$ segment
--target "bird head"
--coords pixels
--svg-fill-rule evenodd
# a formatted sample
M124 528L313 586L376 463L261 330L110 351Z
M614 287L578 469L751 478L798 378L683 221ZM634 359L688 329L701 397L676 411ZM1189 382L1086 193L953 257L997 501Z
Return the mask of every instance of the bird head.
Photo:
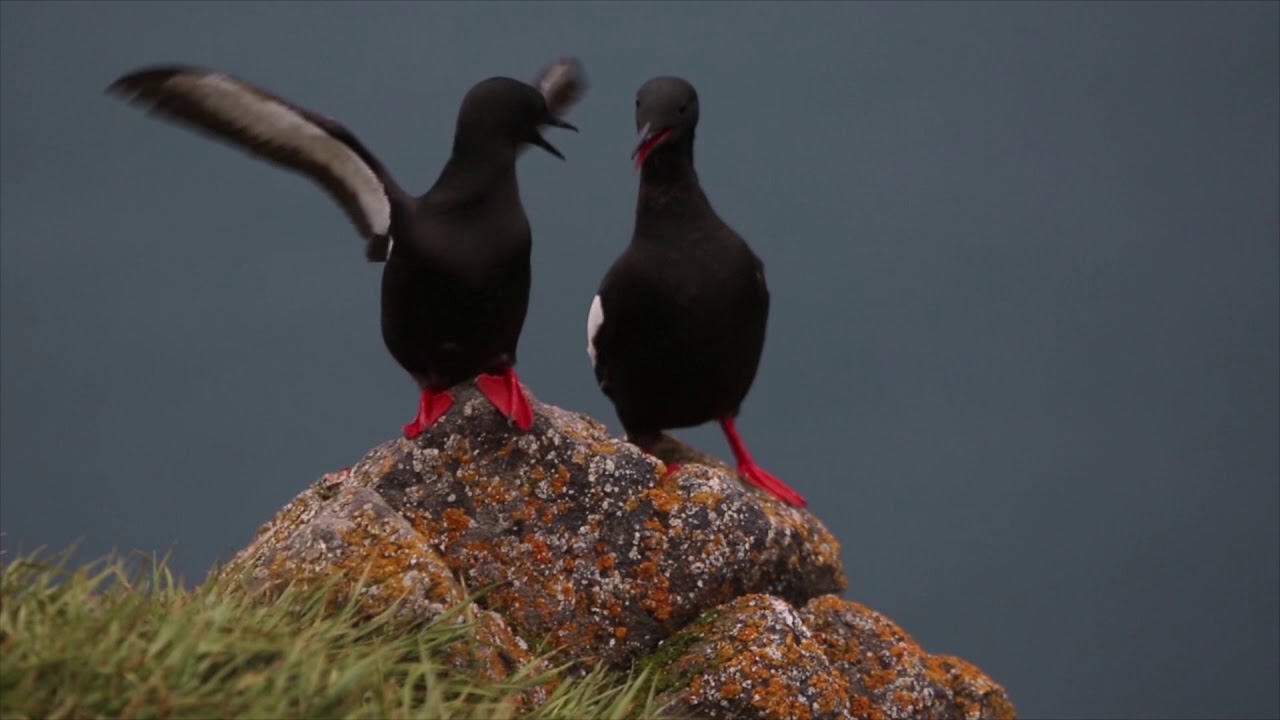
M510 142L514 150L525 144L535 145L563 160L564 156L541 135L541 129L546 126L568 129L577 132L577 128L552 113L542 93L532 86L512 78L495 77L477 83L465 96L458 117L457 138L481 138Z
M698 97L695 88L684 79L670 76L659 76L646 81L636 93L636 125L639 137L632 155L637 169L641 168L652 153L661 146L672 145L685 141L691 141L698 121L699 111Z

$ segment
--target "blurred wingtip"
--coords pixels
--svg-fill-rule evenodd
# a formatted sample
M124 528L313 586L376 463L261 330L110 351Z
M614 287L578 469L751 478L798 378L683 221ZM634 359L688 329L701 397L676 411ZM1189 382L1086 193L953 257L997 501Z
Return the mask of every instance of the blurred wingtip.
M535 86L543 95L551 112L557 115L561 114L581 100L586 91L588 84L582 62L576 56L563 56L552 61L540 71L535 81Z

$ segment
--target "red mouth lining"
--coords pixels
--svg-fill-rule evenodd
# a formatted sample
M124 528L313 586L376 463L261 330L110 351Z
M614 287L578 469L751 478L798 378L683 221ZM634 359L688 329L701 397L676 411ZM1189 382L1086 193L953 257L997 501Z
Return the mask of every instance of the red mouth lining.
M655 147L667 137L672 132L673 128L668 127L650 136L639 148L636 153L635 160L635 165L636 169L640 169L643 165L647 157Z

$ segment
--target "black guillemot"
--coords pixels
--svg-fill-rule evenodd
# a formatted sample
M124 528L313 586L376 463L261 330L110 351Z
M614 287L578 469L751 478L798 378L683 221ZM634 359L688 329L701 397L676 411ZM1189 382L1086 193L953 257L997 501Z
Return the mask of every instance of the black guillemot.
M515 169L517 155L530 144L564 158L539 132L543 125L577 130L558 116L581 97L586 84L578 61L568 57L546 66L532 85L506 77L492 77L473 86L464 97L458 114L451 155L432 188L418 198L405 193L375 156L342 125L229 75L197 67L169 66L140 69L113 82L108 90L161 116L229 143L261 159L306 175L323 187L342 208L364 239L367 260L384 263L381 298L381 330L389 354L415 379L421 391L417 417L403 428L408 439L422 434L453 404L450 388L471 378L497 409L527 431L534 417L513 368L530 290L531 230L520 200Z
M736 428L735 419L755 377L764 344L769 298L762 263L742 238L716 214L701 187L693 165L694 134L699 114L698 95L691 84L677 77L655 77L641 86L636 99L636 121L640 139L632 156L641 175L634 231L630 244L607 271L589 310L587 331L588 351L600 389L610 398L630 441L645 450L652 447L663 429L687 427L718 420L737 460L738 471L747 481L791 505L804 506L804 498L754 462Z

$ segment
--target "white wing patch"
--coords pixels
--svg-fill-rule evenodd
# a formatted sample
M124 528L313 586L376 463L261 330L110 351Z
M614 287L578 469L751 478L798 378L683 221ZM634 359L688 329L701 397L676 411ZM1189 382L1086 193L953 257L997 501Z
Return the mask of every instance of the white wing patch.
M382 236L389 231L391 209L386 190L374 172L353 150L287 106L269 98L264 97L227 76L219 74L179 74L167 80L165 84L202 105L206 109L261 141L291 149L312 158L325 167L354 195L373 233Z
M594 369L596 363L597 356L594 341L596 335L604 320L604 313L600 296L597 294L593 300L590 309L587 324L587 351Z

